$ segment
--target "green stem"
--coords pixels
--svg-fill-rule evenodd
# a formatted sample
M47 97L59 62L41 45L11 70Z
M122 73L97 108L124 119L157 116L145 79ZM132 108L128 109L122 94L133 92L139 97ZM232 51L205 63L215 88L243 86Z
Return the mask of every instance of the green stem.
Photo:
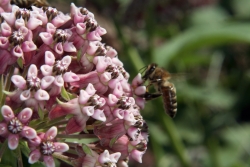
M176 154L179 159L181 164L183 164L180 166L186 167L190 167L192 166L188 157L187 153L183 144L180 137L177 132L178 131L174 124L173 120L162 111L164 111L162 108L161 112L159 112L156 114L158 119L161 123L163 126L164 131L168 134L170 140L173 148L174 149Z
M4 89L5 91L9 91L10 90L11 82L11 78L13 75L14 71L14 67L11 67L6 78L6 80ZM5 104L5 99L6 101L5 97L6 99L6 94L3 94L0 105L1 106Z
M17 157L18 167L23 167L23 164L21 150L19 146L17 149Z
M218 151L217 147L218 143L218 141L215 137L211 136L207 139L206 144L206 146L209 152L209 155L212 163L211 166L215 167L219 167L221 166L219 162L218 155L217 151Z
M0 163L2 159L2 157L3 155L8 146L8 140L7 141L6 139L2 145L1 149L0 150Z
M53 153L53 157L54 157L61 160L70 165L73 166L72 161L73 159L74 161L74 159L67 156L63 155L59 153Z
M68 135L58 134L57 137L60 138L66 138L81 139L86 139L89 138L87 139L92 138L97 138L97 136L93 134L82 134L72 135Z

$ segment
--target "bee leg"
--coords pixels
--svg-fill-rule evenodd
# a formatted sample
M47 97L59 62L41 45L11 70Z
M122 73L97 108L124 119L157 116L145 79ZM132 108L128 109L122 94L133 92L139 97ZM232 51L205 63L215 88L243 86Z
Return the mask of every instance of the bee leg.
M154 99L162 95L162 93L149 93L147 92L143 95L139 97L141 97L145 99L146 101Z

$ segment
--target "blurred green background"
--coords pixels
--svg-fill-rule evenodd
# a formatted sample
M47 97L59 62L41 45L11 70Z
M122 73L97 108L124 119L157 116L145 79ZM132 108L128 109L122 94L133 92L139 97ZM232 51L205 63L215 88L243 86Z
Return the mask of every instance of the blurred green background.
M153 62L157 63L176 76L173 80L177 90L178 112L174 119L169 118L164 112L161 98L148 102L142 114L149 124L150 138L148 149L141 164L131 161L130 166L137 167L250 167L250 97L250 73L249 68L250 58L250 0L244 0L78 0L74 0L75 5L85 7L95 14L98 23L106 29L108 33L103 38L103 42L115 48L119 52L119 57L124 63L125 68L130 74L132 79L143 66ZM54 0L49 3L65 12L69 13L71 1Z

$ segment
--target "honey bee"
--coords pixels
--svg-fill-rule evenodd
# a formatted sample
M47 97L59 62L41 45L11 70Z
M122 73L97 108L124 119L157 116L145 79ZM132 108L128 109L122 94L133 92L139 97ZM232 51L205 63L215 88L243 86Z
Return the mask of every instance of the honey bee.
M158 67L158 65L154 63L152 63L145 67L146 69L144 74L142 77L142 78L144 82L149 81L149 83L147 86L147 90L143 97L145 100L149 100L162 96L164 105L164 108L166 112L170 117L174 118L177 112L177 106L176 93L176 89L173 83L169 82L170 77L171 79L171 74L162 68ZM150 85L154 85L154 86L157 91L157 93L149 93L148 89Z
M43 7L48 7L49 5L49 3L45 0L11 0L11 4L14 4L21 8L28 8L28 9L32 7L30 6Z

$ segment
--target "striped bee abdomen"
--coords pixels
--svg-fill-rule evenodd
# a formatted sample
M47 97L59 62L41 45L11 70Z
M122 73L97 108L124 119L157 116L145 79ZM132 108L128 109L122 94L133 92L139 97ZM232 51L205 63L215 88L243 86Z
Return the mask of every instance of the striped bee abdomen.
M174 118L177 112L177 108L176 91L174 85L168 82L168 85L161 86L161 89L163 101L165 110L168 115L173 118L173 116Z

